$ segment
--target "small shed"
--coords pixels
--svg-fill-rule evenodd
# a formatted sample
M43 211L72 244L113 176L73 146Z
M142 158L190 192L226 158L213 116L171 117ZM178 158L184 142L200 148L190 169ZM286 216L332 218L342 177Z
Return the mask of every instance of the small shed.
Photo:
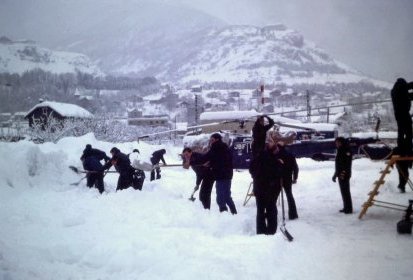
M93 114L81 107L77 105L73 104L56 102L52 101L43 101L43 102L36 104L33 108L29 110L25 117L29 122L29 126L32 127L37 124L41 124L43 128L53 119L58 121L58 122L62 123L66 120L74 120L89 119L93 118Z

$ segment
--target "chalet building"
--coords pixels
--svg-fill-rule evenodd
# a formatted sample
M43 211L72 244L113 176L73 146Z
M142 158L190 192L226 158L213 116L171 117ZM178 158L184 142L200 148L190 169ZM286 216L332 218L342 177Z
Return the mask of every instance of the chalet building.
M24 118L29 121L29 126L33 127L37 125L41 125L44 129L52 120L62 123L66 120L76 120L89 119L93 118L93 114L81 107L77 105L66 103L62 103L50 101L43 101L34 106L33 108L28 111Z
M141 118L142 116L142 111L137 109L138 108L132 108L134 109L129 109L128 112L128 119L135 118Z
M230 91L228 95L231 99L231 97L234 98L239 98L240 96L240 92L236 91L232 91L231 93Z
M201 93L202 91L202 86L200 85L195 85L191 87L191 92L196 93Z
M169 117L166 115L146 115L148 116L144 116L135 118L128 118L128 125L141 126L146 126L155 127L160 126L167 127L169 123Z
M0 113L0 126L3 127L9 127L11 124L12 114L10 113Z
M189 103L185 101L181 101L183 102L178 102L176 106L176 108L183 109L187 109L189 107Z

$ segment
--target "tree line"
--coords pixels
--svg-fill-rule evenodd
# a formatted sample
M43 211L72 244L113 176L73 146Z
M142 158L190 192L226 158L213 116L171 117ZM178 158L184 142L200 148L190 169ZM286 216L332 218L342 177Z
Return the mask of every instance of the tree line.
M0 94L2 101L0 104L0 112L11 112L26 111L39 102L39 98L61 102L76 103L76 98L73 94L76 88L92 89L97 90L131 90L135 92L144 95L160 85L156 78L152 77L139 77L117 76L108 75L106 76L94 76L83 72L56 74L38 69L34 69L20 74L0 73Z

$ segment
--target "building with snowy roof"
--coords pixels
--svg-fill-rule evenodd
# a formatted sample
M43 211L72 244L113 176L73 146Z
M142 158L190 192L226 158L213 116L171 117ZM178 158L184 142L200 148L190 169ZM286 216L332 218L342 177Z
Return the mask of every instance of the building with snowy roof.
M61 123L66 120L75 120L90 119L94 117L92 113L81 107L77 105L73 104L56 102L52 101L44 101L37 104L31 109L28 112L25 117L29 122L29 126L32 127L37 124L42 124L40 125L45 126L53 119Z

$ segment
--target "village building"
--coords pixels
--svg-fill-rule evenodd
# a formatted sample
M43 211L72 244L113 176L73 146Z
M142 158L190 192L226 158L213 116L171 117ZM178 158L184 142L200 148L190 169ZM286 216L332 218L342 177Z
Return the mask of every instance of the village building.
M142 111L136 108L132 108L127 110L128 114L128 119L137 118L143 117L142 116Z
M80 120L91 119L94 117L92 113L81 107L77 105L73 104L56 102L52 101L44 101L37 104L31 109L27 113L24 118L28 120L30 127L34 127L37 125L41 125L42 128L44 128L53 121L57 121L61 126L67 120Z
M156 127L161 126L168 127L169 123L169 119L168 115L145 115L147 116L143 116L134 118L128 118L128 125L141 126L145 126Z
M9 127L11 125L11 121L12 115L11 113L0 113L0 127Z
M196 93L201 93L202 91L202 86L200 85L193 85L191 88L191 92Z

